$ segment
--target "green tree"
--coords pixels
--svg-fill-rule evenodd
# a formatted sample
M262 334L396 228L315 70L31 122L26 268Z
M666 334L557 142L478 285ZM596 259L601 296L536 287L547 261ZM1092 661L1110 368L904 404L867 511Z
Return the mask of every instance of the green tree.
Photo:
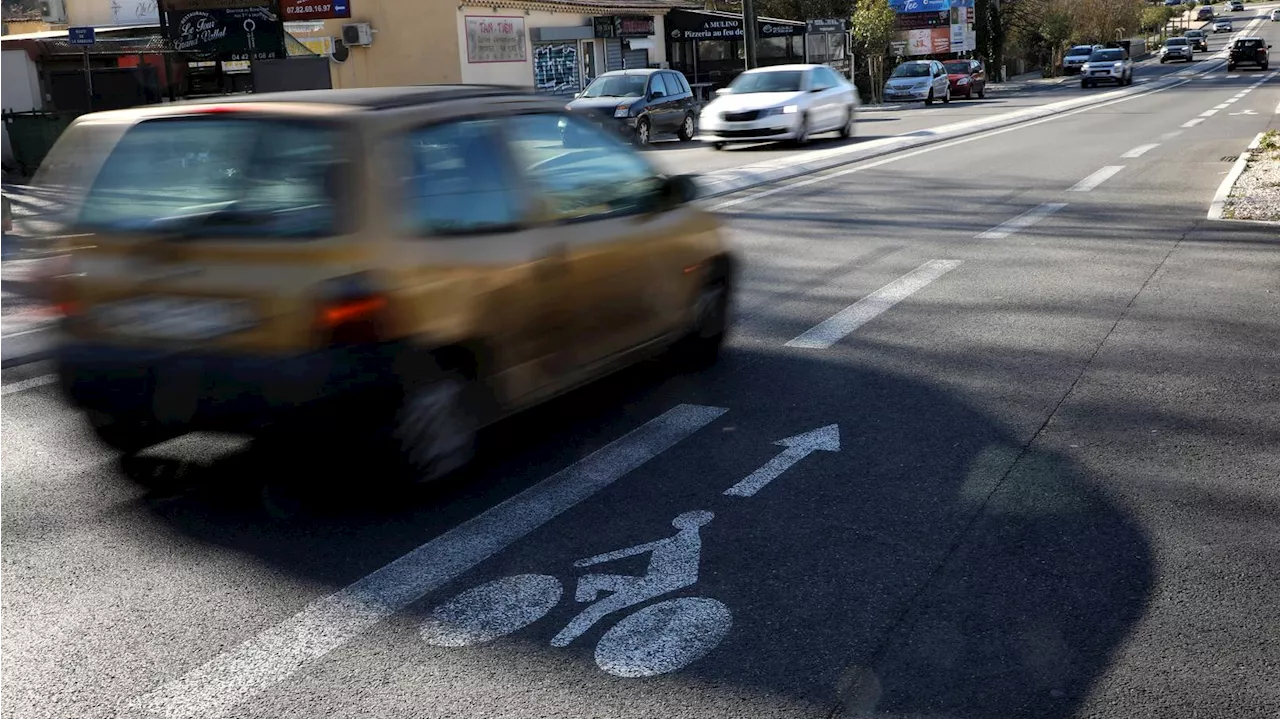
M755 4L757 15L782 19L803 20L826 18L849 18L854 5L853 0L756 0Z
M885 59L888 54L893 37L896 14L889 4L888 0L859 0L852 16L852 33L854 40L861 49L866 62L871 85L872 102L881 102L885 77Z

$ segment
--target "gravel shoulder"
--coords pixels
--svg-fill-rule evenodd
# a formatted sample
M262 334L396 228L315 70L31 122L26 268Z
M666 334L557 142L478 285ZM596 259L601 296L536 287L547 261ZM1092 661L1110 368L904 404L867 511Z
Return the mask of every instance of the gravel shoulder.
M1229 194L1223 213L1223 219L1274 221L1280 222L1280 133L1271 130L1261 138L1257 148L1250 151L1250 157L1245 168Z

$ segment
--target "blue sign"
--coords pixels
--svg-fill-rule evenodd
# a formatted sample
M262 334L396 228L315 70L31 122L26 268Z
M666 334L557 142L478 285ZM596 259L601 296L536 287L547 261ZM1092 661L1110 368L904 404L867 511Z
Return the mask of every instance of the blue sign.
M333 0L332 5L332 9L334 17L341 18L346 18L350 17L350 9L348 0Z
M68 30L68 42L72 45L91 45L95 44L95 29L92 27L70 27Z
M893 10L900 14L930 12L948 11L951 6L951 0L890 0L890 5Z

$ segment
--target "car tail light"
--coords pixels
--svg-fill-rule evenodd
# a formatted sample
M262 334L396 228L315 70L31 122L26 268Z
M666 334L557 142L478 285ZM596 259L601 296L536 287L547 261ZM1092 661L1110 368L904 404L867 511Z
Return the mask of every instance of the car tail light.
M386 336L388 300L365 275L354 275L327 282L321 289L316 321L318 329L330 344L339 345L364 344L378 342Z

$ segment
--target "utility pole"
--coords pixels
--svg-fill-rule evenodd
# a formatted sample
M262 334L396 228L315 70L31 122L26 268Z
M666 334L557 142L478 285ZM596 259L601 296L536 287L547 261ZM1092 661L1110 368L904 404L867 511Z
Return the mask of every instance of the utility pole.
M757 23L754 0L743 0L743 35L745 66L748 70L758 67L756 51Z

